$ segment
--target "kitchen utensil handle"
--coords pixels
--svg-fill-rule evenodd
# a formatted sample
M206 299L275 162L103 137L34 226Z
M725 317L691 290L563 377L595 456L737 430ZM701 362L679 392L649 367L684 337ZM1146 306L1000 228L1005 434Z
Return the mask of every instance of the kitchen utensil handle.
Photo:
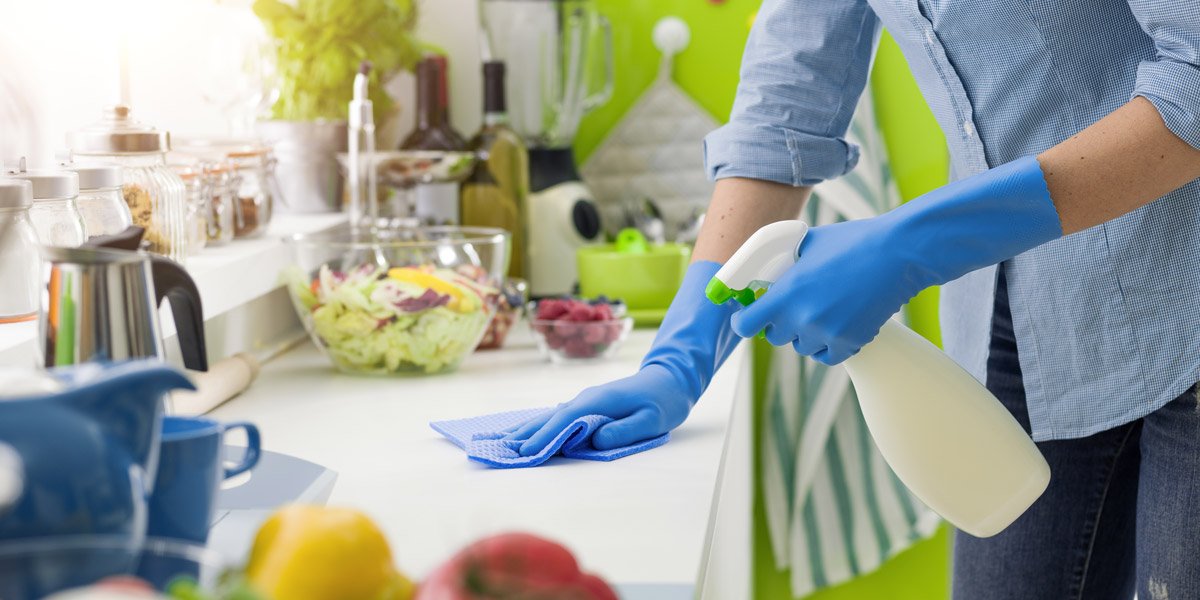
M244 430L247 436L247 445L242 461L235 466L224 468L224 478L228 479L252 469L260 459L261 453L261 437L258 429L254 424L247 422L233 422L225 425L224 433L238 429Z
M164 298L169 301L176 326L177 335L185 368L198 371L208 371L208 365L202 306L199 292L194 282L181 265L165 257L153 255L150 258L156 305L160 304Z
M615 72L612 29L610 21L603 15L597 13L596 18L604 37L605 81L600 90L584 99L583 105L585 113L605 104L611 99L614 88L614 76Z

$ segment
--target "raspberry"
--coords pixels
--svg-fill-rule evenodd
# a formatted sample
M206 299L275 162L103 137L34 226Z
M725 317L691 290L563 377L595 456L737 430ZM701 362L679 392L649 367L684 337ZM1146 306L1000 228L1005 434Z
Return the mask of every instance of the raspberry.
M594 316L594 320L601 321L607 321L612 319L613 317L611 306L607 304L598 304L593 307Z
M604 341L610 343L617 341L620 338L623 327L621 322L611 322L605 324L602 330L605 334Z
M565 351L568 357L573 358L590 358L594 356L595 352L592 346L581 339L577 338L567 341L565 347Z
M578 323L568 320L559 320L554 322L554 327L553 331L555 335L565 339L578 337L580 325Z
M566 343L565 339L551 332L545 335L545 339L546 343L550 348L555 350L563 348Z
M591 306L584 303L572 305L565 318L568 320L578 322L585 322L594 320L594 312Z
M593 322L582 326L582 339L589 344L597 344L609 341L606 324Z
M540 320L553 320L558 319L568 312L569 308L566 301L554 299L547 299L540 302L537 307L537 318Z

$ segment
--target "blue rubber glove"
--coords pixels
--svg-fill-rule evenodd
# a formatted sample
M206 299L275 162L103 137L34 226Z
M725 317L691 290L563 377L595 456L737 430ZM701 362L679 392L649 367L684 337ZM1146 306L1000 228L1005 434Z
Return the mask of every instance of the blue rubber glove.
M1026 157L943 187L878 217L811 228L802 242L798 261L754 303L739 312L732 320L733 331L745 338L763 331L768 341L777 346L791 343L797 352L829 365L839 364L875 338L883 324L917 293L930 286L946 283L977 269L991 266L1063 235L1061 224L1036 157Z
M691 265L638 372L632 376L585 390L573 400L559 406L557 410L527 423L508 435L509 439L526 440L519 452L525 456L535 454L548 444L565 427L578 418L588 415L603 415L616 419L596 430L592 438L592 445L601 450L617 448L664 434L681 424L707 387L716 371L740 341L729 326L730 318L736 310L736 304L713 305L705 296L705 288L720 266L714 262L701 261Z

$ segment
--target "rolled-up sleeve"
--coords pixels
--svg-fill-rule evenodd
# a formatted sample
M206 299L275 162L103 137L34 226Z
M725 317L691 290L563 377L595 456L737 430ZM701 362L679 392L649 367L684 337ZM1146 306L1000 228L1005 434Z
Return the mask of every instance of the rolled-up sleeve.
M1133 96L1143 96L1155 106L1169 129L1191 146L1200 149L1200 2L1193 0L1129 0L1130 7L1144 30L1154 41L1157 56L1152 60L1146 60L1139 64Z
M709 134L705 141L705 160L710 178L743 177L773 181L795 186L810 185L848 173L858 161L858 148L843 138L867 79L879 32L879 21L865 0L764 0L743 56L739 87L729 123Z

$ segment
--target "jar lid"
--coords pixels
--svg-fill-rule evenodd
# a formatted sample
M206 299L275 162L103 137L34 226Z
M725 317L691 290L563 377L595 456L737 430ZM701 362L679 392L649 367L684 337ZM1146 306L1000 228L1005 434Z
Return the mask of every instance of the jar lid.
M29 181L18 179L10 179L0 177L0 208L6 209L17 208L24 208L30 206L33 198L32 185Z
M234 150L228 152L227 155L230 158L252 158L265 156L271 152L271 148L267 146L244 146L244 147Z
M32 185L32 195L34 201L67 199L77 197L79 192L79 176L74 172L62 170L27 170L23 168L7 171L4 176L29 181Z
M71 163L64 163L60 166L65 170L75 172L79 178L79 189L84 190L93 190L107 188L121 187L123 183L123 169L120 165L108 164L96 164L82 165Z
M169 151L170 145L170 133L139 123L131 117L131 109L127 106L120 105L106 108L100 121L68 135L68 143L74 153L84 155L141 154Z

